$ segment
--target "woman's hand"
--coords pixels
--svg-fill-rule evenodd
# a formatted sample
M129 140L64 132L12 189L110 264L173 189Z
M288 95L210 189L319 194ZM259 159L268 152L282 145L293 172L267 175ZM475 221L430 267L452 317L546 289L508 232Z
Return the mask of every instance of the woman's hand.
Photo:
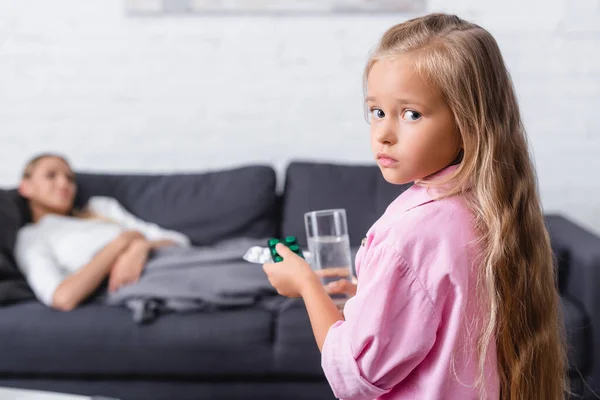
M124 232L113 240L94 256L92 260L76 272L70 275L64 279L54 292L52 302L52 307L62 311L69 311L75 308L95 291L111 272L119 259L129 248L130 244L137 238L142 237L138 232ZM115 282L122 282L130 280L130 277L118 277L118 273L114 278L113 286L115 286ZM124 269L125 262L123 260L123 266L119 267L119 270ZM119 273L124 275L124 271Z
M141 233L137 231L131 230L123 232L119 235L119 239L122 243L123 246L126 247L130 245L133 241L138 240L144 240L145 236Z
M131 242L127 248L116 260L111 270L109 278L108 289L110 292L114 292L123 286L135 283L139 280L145 266L151 246L145 239L136 239Z
M348 268L330 268L327 269L315 271L316 275L322 278L341 278L337 280L324 285L326 290L329 294L344 294L350 297L356 295L357 289L357 284L356 279L350 276L350 272Z
M276 247L277 252L282 256L284 260L278 263L274 263L264 264L263 268L272 286L282 295L288 297L301 297L303 289L315 281L318 281L318 277L315 275L310 266L305 260L297 255L282 244L278 244Z
M180 245L176 242L172 240L164 239L166 240L159 240L151 241L150 243L151 249L157 249L161 248L178 246Z

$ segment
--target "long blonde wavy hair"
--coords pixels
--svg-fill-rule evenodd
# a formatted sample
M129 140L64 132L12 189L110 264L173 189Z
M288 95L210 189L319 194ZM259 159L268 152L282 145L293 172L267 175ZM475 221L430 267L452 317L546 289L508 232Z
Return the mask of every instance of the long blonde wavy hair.
M478 298L489 310L489 320L485 321L478 334L479 379L476 384L482 391L483 369L490 341L495 339L501 395L501 399L520 400L542 399L546 400L563 399L567 388L565 340L549 236L545 226L534 169L512 82L495 39L485 29L452 15L432 14L396 25L386 32L369 60L365 73L365 81L372 66L380 59L409 53L414 56L416 72L441 92L452 112L462 140L462 159L454 174L449 179L453 184L449 196L460 193L465 196L474 216L474 224L480 239L480 267L478 273Z

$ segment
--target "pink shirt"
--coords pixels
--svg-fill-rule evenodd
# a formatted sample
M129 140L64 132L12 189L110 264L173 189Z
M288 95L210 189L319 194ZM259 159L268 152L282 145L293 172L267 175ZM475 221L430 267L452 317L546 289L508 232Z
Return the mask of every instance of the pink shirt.
M358 285L357 294L345 304L345 321L338 321L329 330L322 351L322 367L336 397L349 400L394 399L456 399L465 400L482 398L474 384L479 370L474 327L487 321L487 312L477 305L476 290L477 273L475 235L472 223L472 215L461 196L436 200L441 191L413 185L390 205L382 217L372 226L356 258ZM496 345L492 339L484 369L484 399L499 399L499 383L496 362ZM449 167L437 175L446 174L456 167Z

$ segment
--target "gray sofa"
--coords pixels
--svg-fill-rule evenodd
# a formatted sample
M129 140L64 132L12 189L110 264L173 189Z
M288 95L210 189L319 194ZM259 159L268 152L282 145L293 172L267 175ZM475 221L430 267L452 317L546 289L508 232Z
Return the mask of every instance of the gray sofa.
M320 367L320 355L313 338L306 311L301 300L285 300L272 307L257 306L204 313L163 315L149 325L135 325L127 309L105 307L91 302L69 313L55 312L36 302L14 267L11 251L16 230L28 219L22 202L13 190L0 192L0 303L5 303L0 309L0 386L55 390L79 394L112 396L123 400L252 399L333 399ZM289 165L283 195L276 194L276 174L270 166L255 166L202 174L158 175L115 175L82 173L76 174L80 189L77 201L82 204L93 194L115 197L129 210L142 218L188 234L195 245L210 245L225 239L237 237L267 238L293 234L305 245L303 213L312 209L346 208L348 216L351 245L357 247L368 228L383 212L389 203L406 188L386 184L376 167L321 164L296 162ZM579 377L598 376L599 367L592 368L592 360L600 360L600 318L595 284L600 281L600 239L559 216L548 216L548 223L558 261L559 281L568 328L570 367L574 390L580 393L584 385Z

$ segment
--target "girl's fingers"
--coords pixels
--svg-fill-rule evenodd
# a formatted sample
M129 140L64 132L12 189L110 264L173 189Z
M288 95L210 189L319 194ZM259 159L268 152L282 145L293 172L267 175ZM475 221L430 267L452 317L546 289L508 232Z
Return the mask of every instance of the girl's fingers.
M344 283L342 283L346 281L344 280L337 280L339 281L332 282L326 285L326 290L330 293L335 294L344 293L345 287Z
M279 242L276 246L276 250L279 255L283 258L285 259L288 257L293 257L295 254L286 246L280 243Z
M348 294L355 295L355 287L352 283L345 279L341 279L330 283L325 286L327 292L333 294Z
M325 269L317 270L315 272L318 276L323 278L338 277L342 278L347 277L351 274L350 273L349 268L345 267L341 267L337 268L329 268Z

